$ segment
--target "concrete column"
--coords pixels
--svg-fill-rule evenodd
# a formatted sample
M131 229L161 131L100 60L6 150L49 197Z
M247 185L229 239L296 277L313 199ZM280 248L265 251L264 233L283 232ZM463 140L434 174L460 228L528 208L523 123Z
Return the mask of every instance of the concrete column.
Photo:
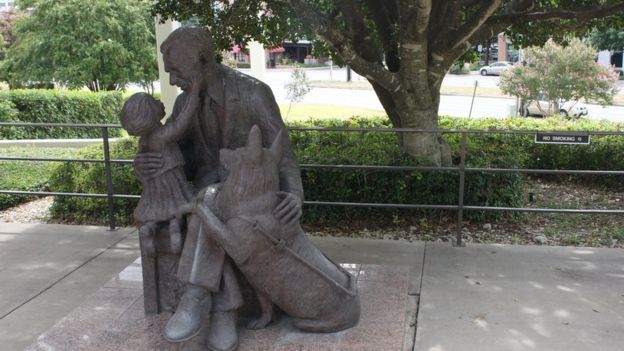
M608 50L598 51L598 56L597 63L605 67L610 67L611 65L611 52Z
M168 116L172 113L175 100L180 91L177 87L169 84L169 74L164 69L163 57L160 51L160 45L168 36L171 32L180 26L179 22L168 20L164 23L160 23L158 16L155 20L155 28L158 62L159 76L161 100L165 106L166 114Z
M262 44L254 41L248 43L249 50L250 56L250 66L251 70L250 75L261 81L265 82L266 61L265 52L264 48Z
M499 33L498 36L498 61L506 61L508 60L507 53L507 46L506 37L504 33Z

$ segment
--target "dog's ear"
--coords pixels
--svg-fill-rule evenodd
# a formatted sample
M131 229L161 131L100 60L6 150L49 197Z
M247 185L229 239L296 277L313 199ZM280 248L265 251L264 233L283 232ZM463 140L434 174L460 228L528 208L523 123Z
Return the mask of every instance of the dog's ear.
M282 157L283 151L283 129L278 132L278 133L273 142L270 148L270 151L273 156L275 160L275 161L279 163Z
M254 165L260 164L262 160L262 136L260 128L256 125L254 125L249 133L248 140L245 152L245 160L250 162Z
M221 149L219 152L219 161L224 168L229 171L235 160L236 156L236 154L234 150L226 149Z

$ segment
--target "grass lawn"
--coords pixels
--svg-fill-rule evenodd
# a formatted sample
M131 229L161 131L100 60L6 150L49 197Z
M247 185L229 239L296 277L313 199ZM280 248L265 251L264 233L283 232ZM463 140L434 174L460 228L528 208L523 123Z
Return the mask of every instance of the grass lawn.
M52 170L59 162L27 161L0 161L0 189L7 190L45 190L47 187L47 182ZM11 147L9 148L0 148L0 155L7 157L29 157L52 158L64 158L73 157L79 149L74 148L24 147ZM10 207L29 200L30 198L25 196L5 195L0 195L0 210Z
M306 120L312 118L316 119L321 118L330 118L347 119L355 116L362 117L373 117L385 115L385 112L381 110L330 105L310 104L293 103L289 113L289 104L279 104L282 116L285 121Z

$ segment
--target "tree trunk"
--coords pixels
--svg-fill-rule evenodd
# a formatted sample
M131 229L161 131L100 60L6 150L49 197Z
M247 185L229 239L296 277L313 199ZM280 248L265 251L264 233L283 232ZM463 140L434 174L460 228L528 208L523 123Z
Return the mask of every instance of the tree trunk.
M438 111L440 96L439 86L431 87L426 91L419 91L409 94L392 94L382 88L377 84L371 82L378 97L395 128L408 128L433 130L438 129ZM414 159L438 166L451 166L452 162L450 148L446 142L439 133L419 133L399 132L399 139L402 150Z
M433 165L440 166L452 166L452 160L449 146L440 133L411 133L407 132L403 133L402 146L403 151L416 159L421 160ZM404 128L408 128L434 130L438 128L438 106L430 106L422 108L404 111L400 111L402 118Z

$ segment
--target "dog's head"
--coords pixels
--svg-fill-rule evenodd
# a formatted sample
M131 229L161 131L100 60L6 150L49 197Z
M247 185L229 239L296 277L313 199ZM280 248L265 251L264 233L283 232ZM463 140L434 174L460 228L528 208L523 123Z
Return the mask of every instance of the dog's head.
M282 158L283 147L282 132L280 131L269 148L263 148L261 131L259 127L254 124L249 134L246 146L235 150L225 149L220 150L220 160L221 164L228 174L224 186L236 200L241 201L248 200L266 192L279 190L279 164Z

